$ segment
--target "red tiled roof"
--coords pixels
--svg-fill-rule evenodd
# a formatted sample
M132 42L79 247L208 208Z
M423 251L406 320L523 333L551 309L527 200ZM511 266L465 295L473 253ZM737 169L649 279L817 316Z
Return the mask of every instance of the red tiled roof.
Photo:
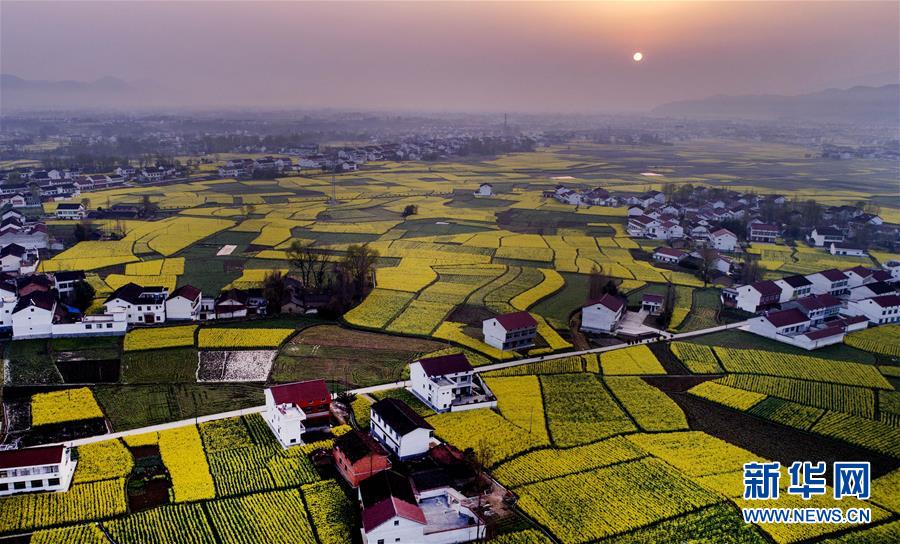
M599 304L614 312L616 312L624 306L625 301L615 296L609 294L605 294L598 299L588 301L583 307L593 306Z
M828 294L823 294L821 295L813 295L797 300L798 304L809 310L813 310L838 306L841 304L839 300L833 296Z
M328 389L325 381L320 379L273 386L269 388L276 404L296 404L329 403L331 399L331 395Z
M900 295L892 294L894 295L884 295L872 298L872 300L879 306L883 308L896 306L900 306Z
M711 233L711 236L716 237L727 235L729 235L736 238L736 235L730 231L726 229L722 228L719 229Z
M56 446L46 446L0 451L0 469L6 469L35 466L56 464L62 461L64 449L60 444Z
M536 320L526 311L520 311L520 312L498 315L496 319L507 331L520 329L533 328L537 326Z
M778 311L767 314L765 317L770 323L776 327L782 327L794 325L805 322L809 322L809 319L799 310L795 308Z
M818 272L821 275L830 281L834 282L843 280L847 279L846 275L842 272L836 269L829 269Z
M655 254L656 253L676 258L681 258L687 254L683 251L667 247L660 247L655 250Z
M197 288L190 285L184 285L174 290L169 297L169 300L180 296L192 301L196 299L201 296L201 291Z
M761 223L756 223L751 225L751 231L777 231L780 229L776 226L771 224Z
M653 294L644 294L642 297L642 302L662 303L664 299L663 295Z
M429 376L437 376L472 371L473 368L467 359L466 355L462 353L448 355L428 358L418 360L426 374Z
M836 336L844 333L846 329L842 326L834 326L816 330L807 332L802 334L811 340L816 340Z
M751 284L751 287L764 296L773 296L781 294L781 289L774 281L768 280L761 281Z
M398 516L423 525L427 523L425 516L421 509L416 505L411 504L395 497L389 497L363 510L362 515L362 519L364 531L368 533L393 518Z
M844 270L844 272L852 272L861 277L866 278L872 275L874 271L865 267L859 265L854 267Z

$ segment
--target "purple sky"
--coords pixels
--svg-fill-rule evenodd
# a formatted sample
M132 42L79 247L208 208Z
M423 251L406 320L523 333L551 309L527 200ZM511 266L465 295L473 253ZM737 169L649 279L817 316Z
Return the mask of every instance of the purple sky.
M170 105L209 106L233 105L362 108L446 111L610 111L646 109L664 102L719 94L800 93L859 84L878 85L897 81L900 62L900 2L779 2L459 3L412 3L116 2L16 2L0 1L0 71L29 79L94 79L109 75L130 81L155 80ZM640 65L630 59L635 50L645 53Z

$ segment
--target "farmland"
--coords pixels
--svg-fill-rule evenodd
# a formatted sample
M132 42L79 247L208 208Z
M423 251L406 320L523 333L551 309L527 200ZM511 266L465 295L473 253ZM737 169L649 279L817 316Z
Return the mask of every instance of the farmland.
M794 146L721 143L698 149L696 141L659 149L577 143L489 160L432 163L378 163L335 177L336 202L330 202L331 180L317 173L265 181L210 180L103 191L90 196L98 202L137 204L146 196L162 210L155 220L93 221L99 232L125 228L121 239L78 243L42 262L46 271L87 268L99 302L124 282L171 286L191 283L212 296L225 287L260 287L269 271L292 271L287 252L291 240L304 240L336 262L357 242L378 250L373 289L340 316L275 316L243 321L135 328L124 337L80 344L40 340L8 343L5 399L23 411L10 430L25 436L36 428L97 421L117 431L260 405L264 386L323 377L333 392L407 380L407 363L420 357L464 351L474 366L617 342L582 338L570 328L590 291L590 271L601 268L634 307L642 294L674 291L675 306L668 332L694 331L721 324L717 292L689 273L658 267L647 258L655 243L626 237L624 208L567 206L540 195L557 184L556 176L572 173L570 184L635 194L655 186L639 173L664 164L666 182L754 187L841 204L884 192L892 173L837 163L838 176ZM720 539L727 542L789 542L822 537L847 527L781 527L745 525L739 515L742 463L799 451L813 442L873 463L880 476L899 465L896 342L880 342L881 328L848 336L848 345L808 353L732 330L689 339L544 360L488 372L484 377L498 400L497 409L434 414L402 388L371 395L404 399L435 428L435 436L461 449L481 452L491 475L514 493L528 528L499 536L497 542L593 542L607 537L619 542ZM307 447L282 450L260 418L251 415L79 447L81 461L70 493L0 499L0 534L37 530L32 542L104 540L96 522L118 542L225 542L288 541L331 544L353 541L359 531L354 496L311 464ZM168 503L140 512L130 510L125 482L136 466L135 447L157 448L168 486ZM505 354L483 342L480 319L511 311L529 311L539 323L536 346ZM860 262L807 252L787 253L770 248L758 252L770 276ZM100 379L68 379L58 362L73 353ZM886 522L898 513L890 497L872 507L877 522ZM779 431L767 447L765 433L743 430L744 417ZM369 399L359 395L351 408L359 424L367 426ZM495 196L476 199L471 193L486 179L494 186ZM891 529L887 523L842 536ZM790 175L800 167L811 173L800 181ZM216 255L226 244L236 246L229 255ZM50 221L61 232L72 223Z

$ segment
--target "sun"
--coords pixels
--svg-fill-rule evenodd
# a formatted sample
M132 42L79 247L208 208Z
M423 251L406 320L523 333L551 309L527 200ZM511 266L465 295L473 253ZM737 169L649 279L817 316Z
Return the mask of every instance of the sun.
M643 58L643 54L640 52L635 52L633 55L633 60L636 62L641 62Z

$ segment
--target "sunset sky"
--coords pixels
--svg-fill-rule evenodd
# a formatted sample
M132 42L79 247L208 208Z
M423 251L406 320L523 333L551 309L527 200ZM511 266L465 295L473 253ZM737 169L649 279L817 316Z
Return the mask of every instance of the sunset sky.
M451 111L570 111L603 112L644 110L664 102L719 94L802 93L833 87L897 83L900 58L900 3L896 2L734 2L424 3L106 2L16 2L0 1L0 71L28 79L59 80L91 80L106 76L151 83L166 104L193 106L289 106ZM642 63L631 60L635 51L644 52Z

